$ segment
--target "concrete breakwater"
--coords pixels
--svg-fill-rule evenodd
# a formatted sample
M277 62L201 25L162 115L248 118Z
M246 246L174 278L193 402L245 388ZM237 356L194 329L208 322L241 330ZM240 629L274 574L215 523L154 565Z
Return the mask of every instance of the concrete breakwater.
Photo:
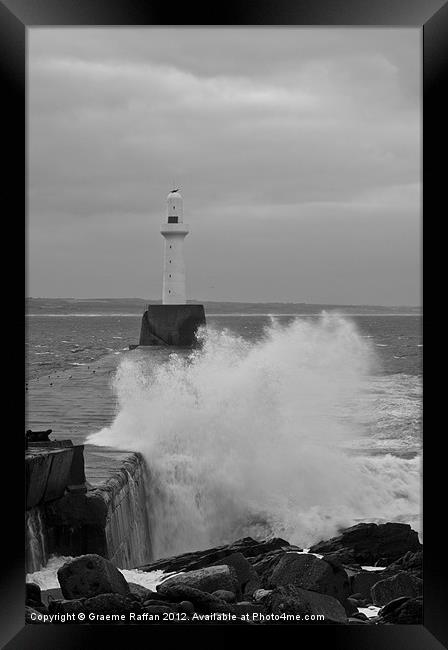
M152 560L150 529L147 507L147 467L141 454L135 453L126 458L105 482L93 488L85 482L84 468L83 445L72 445L71 441L52 442L46 445L28 449L26 454L27 482L26 537L26 571L32 572L43 568L51 555L77 556L88 553L95 553L111 561L122 568L132 568Z

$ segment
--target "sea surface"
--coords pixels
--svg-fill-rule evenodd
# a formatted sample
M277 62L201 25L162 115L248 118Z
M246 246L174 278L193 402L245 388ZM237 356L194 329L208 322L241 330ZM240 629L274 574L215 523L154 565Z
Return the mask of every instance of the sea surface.
M277 533L305 546L335 532L338 526L364 520L392 520L410 522L421 534L420 491L422 388L422 321L417 308L280 304L206 303L207 331L202 333L202 347L195 351L164 349L128 350L129 344L137 343L145 300L107 300L31 299L27 300L27 429L52 428L55 436L86 443L87 476L92 483L103 481L125 452L137 450L144 454L157 481L161 527L157 538L161 554L203 547L247 534Z

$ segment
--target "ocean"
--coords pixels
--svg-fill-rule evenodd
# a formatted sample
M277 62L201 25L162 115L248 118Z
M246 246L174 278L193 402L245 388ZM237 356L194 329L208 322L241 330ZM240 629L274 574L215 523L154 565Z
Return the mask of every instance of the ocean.
M128 350L129 344L137 343L145 300L87 300L31 299L27 300L27 429L51 428L55 437L86 443L86 475L91 484L102 482L129 451L139 451L145 455L152 477L149 498L159 524L153 540L157 557L229 542L244 536L263 537L272 533L304 547L335 534L339 528L361 521L399 521L409 523L421 534L422 376L422 325L418 308L337 307L329 305L206 303L207 327L201 334L201 347L195 350L151 349Z

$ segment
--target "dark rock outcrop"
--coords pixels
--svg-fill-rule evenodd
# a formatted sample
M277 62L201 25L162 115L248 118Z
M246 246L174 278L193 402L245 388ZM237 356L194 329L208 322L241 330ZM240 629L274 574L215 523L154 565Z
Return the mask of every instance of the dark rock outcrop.
M288 542L280 538L270 538L263 541L257 541L250 537L246 537L236 541L234 543L200 551L191 552L168 558L164 558L151 563L139 567L140 570L147 571L153 571L160 570L168 572L190 571L210 566L227 557L235 553L240 553L253 564L252 559L260 559L270 552L280 549L287 549L291 548Z
M276 588L263 602L266 607L267 611L276 614L299 614L303 617L307 615L323 615L325 620L317 621L310 620L306 622L327 623L347 623L347 617L344 608L338 600L330 596L303 589L290 584Z
M113 593L125 595L130 593L129 586L124 577L112 563L101 556L91 554L78 557L66 563L58 569L57 576L65 599L76 599L82 597L92 597L101 594L108 594Z
M238 580L241 593L247 596L252 595L254 591L261 586L260 578L255 570L241 552L237 552L216 561L213 565L226 565L234 568Z
M423 623L423 602L421 597L416 598L399 598L389 603L379 611L379 620L391 624L411 624L418 625Z
M421 596L422 592L422 580L406 572L401 572L393 576L382 580L372 586L371 590L373 603L377 606L382 606L400 597L404 597L415 598Z
M235 603L236 600L236 596L234 592L223 590L218 590L214 592L213 591L212 596L213 596L224 602L229 603Z
M419 578L423 578L423 554L422 549L414 552L409 551L397 560L389 565L386 569L390 572L394 572L405 571Z
M208 613L215 607L222 605L226 605L225 601L216 596L211 593L206 592L188 585L179 583L168 585L164 583L158 587L161 587L160 592L166 599L168 601L176 603L187 601L193 604L195 608L198 612Z
M186 585L205 592L212 593L220 589L231 591L237 594L239 593L239 584L236 572L233 567L225 565L217 565L215 566L207 567L193 571L187 572L170 577L156 588L159 593L166 594L166 590L175 585Z
M421 545L418 539L418 535L408 524L394 523L377 524L373 523L361 523L342 531L340 535L329 540L320 542L309 549L311 553L326 554L352 550L354 561L362 565L374 565L379 558L385 558L389 562L395 561L409 551L415 552L421 549Z
M281 586L290 585L332 596L343 602L350 594L348 575L340 565L333 565L310 554L284 553L274 567L269 577L267 586L272 588Z

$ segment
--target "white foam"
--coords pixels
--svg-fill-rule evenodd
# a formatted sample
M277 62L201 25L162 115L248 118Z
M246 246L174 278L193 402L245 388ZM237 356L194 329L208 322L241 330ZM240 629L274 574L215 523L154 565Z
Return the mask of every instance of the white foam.
M155 558L225 543L247 535L262 537L273 533L299 546L308 546L337 534L338 529L359 521L396 520L405 514L420 512L420 460L399 458L389 455L367 458L342 451L364 436L363 422L352 406L361 403L374 359L372 345L359 334L354 322L334 314L324 314L319 320L298 319L284 327L274 319L260 342L250 342L224 331L207 330L202 336L203 348L187 354L172 352L162 363L160 354L126 356L120 363L114 383L120 409L112 425L89 437L88 443L140 451L145 455L151 474L149 501Z

